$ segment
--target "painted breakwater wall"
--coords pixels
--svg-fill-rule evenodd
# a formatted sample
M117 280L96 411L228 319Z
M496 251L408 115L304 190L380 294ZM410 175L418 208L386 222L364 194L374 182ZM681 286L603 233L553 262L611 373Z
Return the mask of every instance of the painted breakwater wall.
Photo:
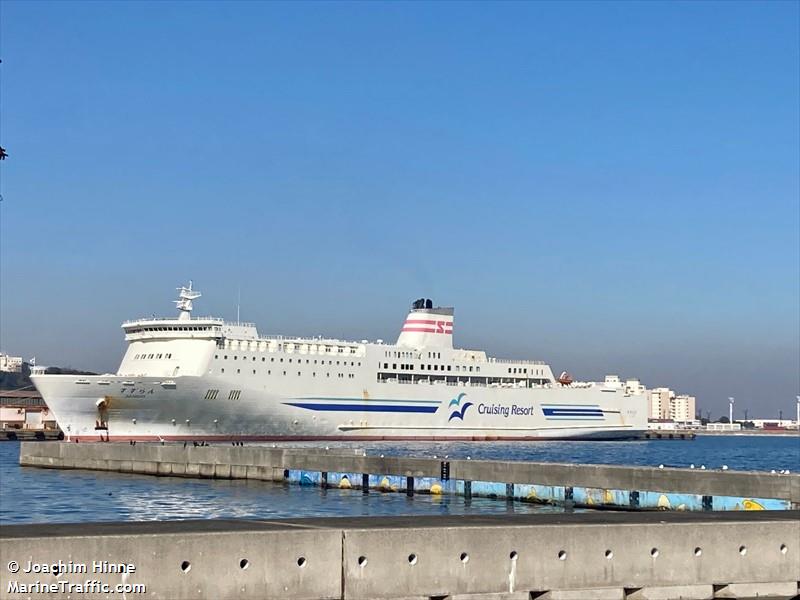
M611 599L684 598L795 597L800 580L800 512L794 511L698 513L598 512L529 515L321 518L266 521L227 521L223 520L0 526L0 599L62 597L79 597L110 597L99 586L126 586L128 594L110 594L114 597L241 599L286 598L369 599L392 598L502 598L506 600L604 598ZM39 566L38 571L24 572L29 563ZM122 572L102 564L126 565ZM68 585L83 586L80 593Z
M378 491L382 492L456 494L466 497L483 496L598 508L708 510L783 510L800 507L800 475L768 473L604 465L582 465L512 461L442 460L431 458L364 456L362 452L305 448L274 448L263 446L199 446L175 444L80 444L63 442L21 443L20 465L33 467L101 470L167 476L264 480Z

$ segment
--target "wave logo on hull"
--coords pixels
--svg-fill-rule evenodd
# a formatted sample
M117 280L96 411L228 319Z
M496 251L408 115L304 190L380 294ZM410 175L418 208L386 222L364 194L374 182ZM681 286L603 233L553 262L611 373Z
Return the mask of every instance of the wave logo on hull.
M460 393L457 397L452 399L449 403L449 408L455 407L450 414L448 421L449 422L456 418L463 421L466 412L469 407L474 405L470 402L465 402L461 404L462 399L467 395L464 393Z

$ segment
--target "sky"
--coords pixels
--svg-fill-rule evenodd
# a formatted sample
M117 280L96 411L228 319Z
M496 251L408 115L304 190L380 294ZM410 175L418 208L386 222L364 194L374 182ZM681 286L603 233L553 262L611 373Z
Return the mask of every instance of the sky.
M542 359L584 381L612 373L695 395L701 411L725 415L729 395L752 417L793 416L800 375L800 11L799 2L335 3L4 2L0 4L1 142L10 157L2 163L0 245L0 348L44 364L114 372L125 348L120 322L141 316L173 314L174 288L192 279L203 294L195 313L235 318L239 292L242 319L256 321L261 332L394 340L412 300L423 296L456 308L455 345L486 349L492 356Z

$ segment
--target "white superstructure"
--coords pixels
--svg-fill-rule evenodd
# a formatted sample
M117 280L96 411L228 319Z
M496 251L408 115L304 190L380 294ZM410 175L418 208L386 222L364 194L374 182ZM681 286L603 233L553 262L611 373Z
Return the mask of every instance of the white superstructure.
M31 377L68 438L82 440L409 440L522 440L546 438L626 439L636 437L646 430L647 402L644 396L629 393L624 386L610 384L564 385L556 381L548 365L540 361L491 359L484 351L453 349L453 308L434 307L430 300L415 300L395 344L259 335L254 324L230 323L213 317L192 318L192 302L201 295L190 286L179 288L178 319L140 319L122 324L129 345L115 376L35 375Z

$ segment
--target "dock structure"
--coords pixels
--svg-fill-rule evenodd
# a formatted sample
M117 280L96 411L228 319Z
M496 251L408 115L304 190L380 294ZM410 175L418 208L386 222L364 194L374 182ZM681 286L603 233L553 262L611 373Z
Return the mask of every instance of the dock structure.
M0 568L4 569L0 599L27 597L67 597L67 593L41 594L42 586L92 585L90 593L100 589L101 584L140 591L112 597L240 599L457 599L608 599L794 597L800 592L800 511L724 512L595 512L562 514L548 513L522 515L316 518L263 521L230 520L0 526ZM29 565L55 565L60 572L24 572ZM90 598L109 597L106 593L72 594Z
M514 461L457 460L392 456L366 456L362 451L310 448L277 448L262 446L211 446L143 444L82 444L63 442L21 443L20 464L29 467L100 470L166 476L274 481L385 492L449 494L493 497L580 507L620 509L735 510L784 510L800 508L800 475L787 473L743 472L724 470L603 465L583 465Z

